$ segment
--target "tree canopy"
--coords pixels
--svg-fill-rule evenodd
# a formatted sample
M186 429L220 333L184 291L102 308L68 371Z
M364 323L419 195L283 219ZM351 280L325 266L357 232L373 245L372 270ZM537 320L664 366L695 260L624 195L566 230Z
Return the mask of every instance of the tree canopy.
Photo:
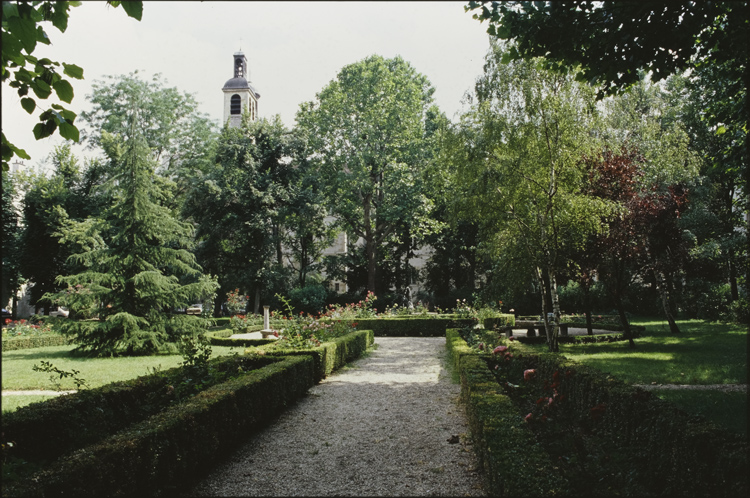
M434 89L426 78L400 57L389 59L374 55L359 62L345 66L334 79L316 97L315 101L302 104L297 115L298 126L307 139L312 154L310 161L319 171L330 211L346 231L363 239L367 258L367 290L381 292L377 274L381 246L391 238L407 236L407 229L414 233L428 228L430 204L423 192L420 170L424 165L422 150L425 138L425 122Z
M31 2L23 0L14 2L4 0L2 16L2 75L0 80L3 84L10 79L9 86L17 90L23 109L32 115L38 108L37 100L29 94L30 89L39 100L45 100L54 92L61 101L70 104L74 96L73 86L58 72L62 66L62 75L75 79L83 79L83 69L76 65L35 57L33 53L38 43L51 44L44 27L47 22L63 33L67 30L70 8L81 5L79 1L54 1ZM59 129L60 136L78 142L79 132L74 122L76 114L60 104L52 104L50 108L41 112L38 123L32 130L37 140L50 136ZM14 155L24 159L31 159L27 152L17 147L7 139L3 129L1 148L3 170L8 170L10 161ZM113 7L121 6L128 16L141 20L143 6L141 1L110 1L106 3Z

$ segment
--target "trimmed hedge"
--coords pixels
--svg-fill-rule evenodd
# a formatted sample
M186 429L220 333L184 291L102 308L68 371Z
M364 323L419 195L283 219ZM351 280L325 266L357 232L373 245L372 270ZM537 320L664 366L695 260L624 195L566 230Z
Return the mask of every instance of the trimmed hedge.
M372 331L358 331L322 345L322 354L298 351L294 354L271 354L224 357L211 361L228 372L251 364L257 367L172 405L167 393L171 392L167 372L178 371L181 367L131 381L116 383L22 408L3 417L4 451L13 452L13 459L4 458L4 466L10 461L17 465L20 457L27 461L26 467L37 466L45 469L25 478L3 484L3 496L88 496L151 495L172 491L212 464L216 458L240 444L245 437L272 420L289 404L305 393L319 378L360 355L374 339ZM6 440L15 442L12 448L5 445Z
M343 366L348 362L362 355L374 341L374 334L372 330L359 330L328 342L323 343L318 347L306 350L300 350L289 348L260 348L264 355L274 357L281 357L289 355L296 356L311 356L314 364L314 379L316 383L328 376L331 372Z
M518 409L503 392L481 356L473 351L460 336L458 330L448 330L446 343L453 367L459 371L461 386L461 398L464 403L476 453L483 468L489 496L543 496L567 494L568 483L555 469L548 455L536 441L533 433L519 414Z
M308 357L287 357L282 360L213 387L178 405L171 407L104 440L76 451L54 462L50 467L11 489L3 489L3 496L153 496L156 490L174 490L182 483L191 481L197 473L213 464L217 456L232 450L246 437L271 420L312 386L312 360Z
M474 325L477 321L470 319L462 319L449 316L427 316L418 315L410 317L375 318L349 319L336 320L351 323L357 323L357 327L372 330L375 336L425 337L441 337L445 335L447 329Z
M2 342L2 351L8 351L41 347L66 345L70 344L70 338L56 334L50 334L48 335L22 337L3 339Z
M27 460L45 461L52 460L68 452L87 446L132 424L141 421L170 406L175 401L174 388L184 367L176 367L164 371L130 380L117 382L40 402L34 403L7 414L3 414L2 427L4 441L14 441L13 456ZM219 371L255 370L280 360L275 358L229 356L215 359L209 363Z

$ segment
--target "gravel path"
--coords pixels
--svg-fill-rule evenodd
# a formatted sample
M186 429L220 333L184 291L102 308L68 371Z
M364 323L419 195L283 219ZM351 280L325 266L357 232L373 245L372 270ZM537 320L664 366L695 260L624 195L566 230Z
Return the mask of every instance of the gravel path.
M375 351L310 389L307 395L281 415L277 421L250 440L185 495L194 496L483 496L482 479L475 468L476 464L462 407L458 403L460 386L453 383L444 368L445 338L399 338L377 337Z

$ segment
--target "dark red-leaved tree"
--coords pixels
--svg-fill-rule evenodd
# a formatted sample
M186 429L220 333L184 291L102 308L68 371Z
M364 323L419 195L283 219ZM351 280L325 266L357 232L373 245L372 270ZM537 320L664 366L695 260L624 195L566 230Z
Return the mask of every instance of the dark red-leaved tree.
M584 157L583 160L588 169L588 191L590 195L618 203L621 207L620 212L606 220L608 231L604 234L592 237L588 244L588 252L582 263L588 266L588 272L597 274L614 303L619 315L624 331L631 347L635 346L624 306L624 299L633 277L636 258L639 248L639 243L629 206L638 195L638 183L642 175L641 166L644 160L636 148L623 146L618 154L610 150L605 150L594 157Z
M589 178L588 191L590 195L615 202L621 207L620 212L607 220L608 230L606 234L595 236L589 242L586 255L580 259L579 266L588 273L596 272L613 300L631 347L635 346L624 306L624 300L632 278L650 273L654 276L671 333L679 333L675 319L675 307L673 297L675 290L675 277L683 266L687 253L678 222L680 215L687 207L687 192L683 187L676 185L664 187L656 185L645 185L642 180L644 159L637 149L625 144L618 153L606 149L594 157L584 157L583 161L588 168Z

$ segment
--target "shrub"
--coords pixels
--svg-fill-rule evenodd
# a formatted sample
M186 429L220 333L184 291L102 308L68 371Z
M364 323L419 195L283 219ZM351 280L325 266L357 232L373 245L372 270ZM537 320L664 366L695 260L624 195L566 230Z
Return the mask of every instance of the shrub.
M319 314L325 307L327 296L327 290L322 284L314 284L308 285L302 288L296 288L291 291L289 296L291 304L295 310L310 314Z

